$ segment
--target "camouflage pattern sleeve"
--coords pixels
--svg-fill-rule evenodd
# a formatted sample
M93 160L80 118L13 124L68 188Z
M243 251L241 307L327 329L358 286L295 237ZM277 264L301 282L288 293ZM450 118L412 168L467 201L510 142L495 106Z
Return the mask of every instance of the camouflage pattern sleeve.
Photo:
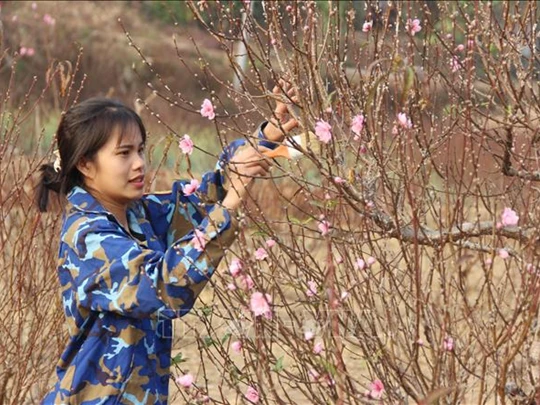
M89 217L84 215L70 217L72 223L64 235L66 244L71 247L66 253L65 266L71 269L72 277L76 286L79 305L93 311L109 311L125 316L139 318L152 317L158 314L173 318L184 315L191 309L196 298L213 273L225 251L235 238L236 223L227 210L216 205L209 208L205 218L165 250L147 248L128 236L120 225L106 216Z

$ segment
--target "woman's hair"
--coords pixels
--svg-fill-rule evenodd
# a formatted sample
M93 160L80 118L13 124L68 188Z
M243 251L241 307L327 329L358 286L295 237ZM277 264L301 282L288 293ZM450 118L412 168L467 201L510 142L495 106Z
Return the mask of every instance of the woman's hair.
M83 176L77 168L77 164L83 159L91 162L101 147L105 145L111 135L116 128L121 131L121 137L135 125L140 131L144 143L146 139L146 131L141 119L135 111L116 100L96 97L91 98L73 106L62 115L56 135L57 145L60 158L61 169L57 172L52 164L45 164L40 167L41 175L36 191L36 202L40 212L46 212L49 201L49 192L52 191L64 197L74 186L83 185Z

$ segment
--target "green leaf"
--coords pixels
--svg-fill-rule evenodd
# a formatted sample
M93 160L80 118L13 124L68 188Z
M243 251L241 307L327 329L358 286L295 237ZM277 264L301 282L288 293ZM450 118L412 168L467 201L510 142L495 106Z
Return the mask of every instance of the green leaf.
M223 337L221 340L221 344L223 344L231 337L231 333L229 332L227 332Z
M283 370L284 368L283 364L283 360L284 356L281 356L276 362L272 368L273 371L279 372Z
M212 337L207 335L202 338L202 341L205 348L207 348L215 344L215 342Z
M201 313L202 311L203 315L208 316L212 314L213 310L214 309L210 306L205 306L201 308Z
M171 365L176 365L187 361L187 358L184 358L182 353L178 353L176 356L171 359Z

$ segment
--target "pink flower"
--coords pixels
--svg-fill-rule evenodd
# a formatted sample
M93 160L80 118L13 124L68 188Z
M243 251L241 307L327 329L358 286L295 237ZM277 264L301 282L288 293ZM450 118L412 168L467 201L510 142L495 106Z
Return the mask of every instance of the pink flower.
M369 256L371 257L368 257L367 261L367 265L370 266L374 264L377 260L373 257Z
M189 155L191 155L192 154L194 145L189 135L185 134L181 140L179 142L179 146L182 151L182 153Z
M215 117L214 107L209 99L205 99L202 104L200 112L201 116L208 118L209 120L213 120Z
M503 259L507 259L509 256L509 254L507 250L505 249L499 249L498 252L499 257Z
M415 20L409 19L408 18L406 25L407 30L410 34L414 36L416 33L420 32L422 27L421 27L419 19L413 19Z
M193 246L197 251L202 252L204 249L206 245L205 233L195 228L193 240Z
M231 291L233 291L237 289L236 285L234 283L230 283L227 285L227 289Z
M235 277L239 276L241 272L243 267L242 263L239 259L235 258L231 261L231 264L229 268L229 270L232 276Z
M392 132L393 135L398 135L399 132L397 126L394 125L391 132Z
M454 348L454 341L452 337L446 337L443 342L443 349L447 351L452 351Z
M246 291L250 290L254 287L254 283L252 278L248 275L240 275L238 278L238 280L240 284L242 289Z
M342 178L338 176L337 176L335 177L334 178L334 182L337 184L341 184L345 183L345 180Z
M363 115L359 114L360 115L355 116L352 121L351 129L356 135L360 134L364 126L365 117Z
M349 295L349 292L347 291L343 291L340 296L340 298L342 301L346 299Z
M325 220L321 220L319 223L318 228L322 236L326 236L329 233L331 226L329 222Z
M192 179L189 184L186 184L182 186L182 190L185 196L189 196L196 192L199 186L199 181L196 179Z
M322 342L317 342L316 344L315 342L313 349L313 353L318 354L319 354L324 350L324 346Z
M460 44L456 46L456 51L461 52L465 49L465 46L462 44Z
M234 352L236 353L240 353L242 349L243 346L241 341L235 341L231 343L231 347Z
M33 56L35 52L34 48L21 47L19 51L20 55L23 56Z
M375 380L370 384L369 391L368 395L373 399L377 399L375 400L381 399L384 391L384 386L381 380L377 379L378 380Z
M405 113L398 113L397 116L398 121L399 125L403 128L412 128L412 123Z
M310 369L308 372L308 374L310 378L312 381L316 381L320 378L320 374L317 370L313 369Z
M267 294L264 294L260 292L256 292L251 295L250 302L250 306L255 316L259 316L264 315L267 319L271 319L272 315L270 306L271 300L271 296Z
M308 341L314 338L314 333L311 331L306 331L304 334L304 338L307 342Z
M186 374L182 376L176 378L176 383L184 388L190 388L193 383L194 379L192 375L190 374Z
M43 18L44 23L48 25L54 26L56 22L56 20L48 14L45 14Z
M362 258L358 258L354 266L356 270L362 270L364 269L366 265L365 261Z
M16 22L18 20L18 16L17 15L13 15L15 16L12 16L11 20L12 22Z
M421 338L419 338L416 342L417 345L422 346L424 345L423 339Z
M501 222L503 226L514 226L518 225L519 217L515 211L514 211L510 208L506 207L501 215Z
M316 124L315 129L315 133L319 140L325 144L329 143L332 138L331 128L330 124L323 120L319 120Z
M276 244L275 240L271 239L267 239L265 243L268 248L271 248L275 246Z
M475 45L475 41L473 39L469 39L467 42L467 45L468 49L473 49L474 45Z
M246 399L252 403L258 403L259 401L259 394L257 390L253 387L252 386L248 386L245 396Z
M456 72L461 69L461 65L459 59L459 58L455 57L455 56L451 58L450 63L451 68L452 72Z
M261 261L266 259L267 257L268 259L268 254L265 249L261 247L262 248L258 248L255 253L255 259Z
M306 291L306 295L309 297L315 296L317 293L317 285L315 281L310 280L310 281L307 282L308 286L308 290Z
M31 6L32 10L36 10L37 9L37 5L36 2L32 2Z
M363 23L362 31L365 32L370 32L372 30L373 22L374 21L367 21Z

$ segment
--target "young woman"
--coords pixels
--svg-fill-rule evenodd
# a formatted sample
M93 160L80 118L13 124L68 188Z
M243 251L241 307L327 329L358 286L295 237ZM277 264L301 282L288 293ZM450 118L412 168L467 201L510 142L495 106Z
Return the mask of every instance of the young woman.
M67 197L60 240L58 271L69 336L69 342L56 368L58 379L54 387L43 400L43 404L167 404L170 375L172 320L187 313L235 238L237 225L233 211L239 206L253 177L265 175L271 166L260 152L285 136L277 126L270 123L258 129L259 145L251 146L243 140L232 142L221 155L216 170L205 174L196 193L182 180L174 182L169 193L144 194L145 166L144 151L146 132L140 117L120 102L103 98L93 98L77 104L63 115L57 133L59 160L55 165L43 165L40 185L37 190L37 203L41 211L47 210L50 190ZM296 121L288 120L280 127L286 131L296 126ZM286 112L286 105L278 103L275 110L278 115Z

